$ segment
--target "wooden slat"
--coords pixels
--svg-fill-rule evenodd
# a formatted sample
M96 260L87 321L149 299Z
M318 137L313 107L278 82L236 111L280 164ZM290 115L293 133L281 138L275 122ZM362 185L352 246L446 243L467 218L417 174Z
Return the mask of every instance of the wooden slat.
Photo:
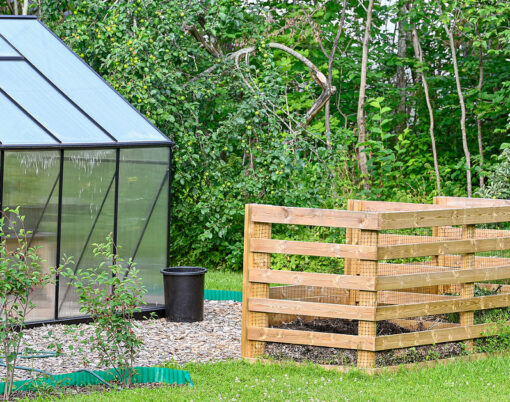
M295 344L340 348L351 349L375 350L375 338L351 335L327 333L323 333L307 331L267 328L249 327L247 331L249 340L254 340L266 342L275 342Z
M333 288L350 289L375 290L375 277L368 277L362 278L358 276L315 273L309 272L279 271L281 270L254 270L250 270L249 277L250 281L254 282L283 284L296 285L302 285Z
M505 222L510 221L510 206L496 206L494 207L483 207L452 209L442 209L422 211L404 212L384 212L380 213L380 221L379 230L398 229L422 227L445 226L449 226L471 224L492 223Z
M294 241L267 239L251 239L250 246L250 252L256 252L286 254L344 258L361 258L369 260L377 260L377 247L328 243Z
M376 290L393 290L410 288L424 286L431 286L445 284L451 284L482 281L505 279L510 278L510 266L506 266L485 268L481 268L466 270L456 269L451 271L430 273L402 275L378 277L376 283Z
M413 211L418 211L440 209L444 208L443 206L431 204L409 203L378 201L356 200L351 201L356 201L361 203L361 208L360 210L368 212L390 212Z
M470 253L490 251L505 250L510 249L510 237L502 238L453 240L431 243L413 244L390 246L380 246L378 249L378 258L382 260L391 259L417 257L438 255L462 253Z
M375 320L376 307L366 307L345 305L324 303L318 303L301 301L257 298L248 298L248 309L252 311L281 314L316 316L326 318L334 318L364 320Z
M422 303L388 306L378 306L376 315L377 321L388 320L392 319L425 316L449 313L490 309L510 306L510 294L477 297L473 297L468 299L461 299L441 301L433 301Z
M401 348L416 346L458 341L477 338L487 336L487 333L497 329L497 324L491 323L489 324L481 324L465 327L448 328L394 335L382 336L376 338L376 349L377 351Z
M292 207L251 204L253 210L252 219L257 222L303 225L332 227L355 228L360 228L377 230L379 227L379 219L377 213L322 209L302 208Z
M446 197L443 196L439 197L434 197L434 203L439 206L438 204L449 207L457 208L466 207L481 207L504 206L510 206L510 200L498 199L477 198L459 197Z
M409 292L382 291L381 291L378 294L378 303L387 304L399 304L418 303L432 301L449 300L458 299L458 296L441 295L433 294L428 294Z

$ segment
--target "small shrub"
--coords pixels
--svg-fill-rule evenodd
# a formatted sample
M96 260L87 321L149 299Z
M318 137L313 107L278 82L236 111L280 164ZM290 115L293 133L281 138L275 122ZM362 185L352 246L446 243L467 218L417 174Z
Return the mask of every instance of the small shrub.
M46 272L42 271L41 266L44 262L37 252L40 247L30 247L28 239L31 232L25 231L24 222L24 216L20 216L19 207L15 209L6 208L2 211L0 219L0 324L0 343L6 368L5 388L3 398L8 401L13 390L14 370L20 353L20 349L24 333L24 325L27 315L35 306L30 297L36 286L44 286L54 281L55 275L55 269L51 268Z
M123 261L114 251L114 245L110 234L104 243L94 245L94 255L104 259L97 267L79 269L75 272L69 268L62 275L69 278L79 297L81 305L80 311L92 317L94 329L94 335L84 340L85 350L98 353L101 366L112 367L115 371L118 381L129 387L133 375L135 358L143 344L142 339L137 336L135 332L137 324L134 318L134 313L140 311L139 305L144 304L143 297L146 291L142 285L137 271L133 262L129 261L127 265L123 265Z

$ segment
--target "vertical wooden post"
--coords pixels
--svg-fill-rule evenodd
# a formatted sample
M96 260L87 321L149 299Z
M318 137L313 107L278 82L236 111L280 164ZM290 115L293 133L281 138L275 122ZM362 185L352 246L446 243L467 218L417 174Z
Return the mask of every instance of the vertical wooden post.
M475 253L467 253L461 255L461 269L475 269ZM467 312L460 312L460 326L469 326L474 324L474 311ZM465 283L461 285L460 294L462 298L470 298L474 297L474 283ZM462 225L462 239L475 239L475 225ZM472 353L474 343L472 339L465 342L467 350Z
M351 259L345 259L345 263L344 274L349 275L359 275L359 260L350 258ZM354 229L346 228L346 244L350 244L355 245L359 244L360 233L360 229ZM362 201L356 200L348 200L348 205L347 209L351 211L362 211ZM359 290L349 290L349 305L356 305L359 300Z
M250 251L250 239L255 238L263 238L270 239L272 226L267 223L259 223L251 221L251 211L253 206L248 204L245 207L244 249L243 274L243 293L241 353L242 357L249 358L260 356L265 353L265 342L247 340L247 327L268 327L268 313L250 312L248 308L248 297L269 298L269 284L257 283L253 283L249 281L249 271L252 269L270 269L270 254L266 253L255 253Z
M359 263L359 272L360 276L369 277L373 277L377 276L378 261L360 260ZM375 352L358 350L358 368L370 368L375 367ZM365 336L376 337L377 331L377 323L374 321L359 321L358 326L358 335ZM359 243L361 245L372 246L378 246L378 232L369 230L360 230ZM359 291L359 306L369 306L373 307L377 306L377 291Z

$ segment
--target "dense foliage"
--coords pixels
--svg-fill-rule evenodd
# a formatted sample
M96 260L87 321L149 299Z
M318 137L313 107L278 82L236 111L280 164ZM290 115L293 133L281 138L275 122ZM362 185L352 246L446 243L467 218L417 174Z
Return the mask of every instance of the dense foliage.
M172 252L173 262L231 269L241 268L244 203L250 202L319 207L341 207L349 197L424 201L439 193L436 183L429 131L431 121L420 76L426 76L435 124L438 168L442 195L466 195L466 151L463 147L461 131L461 107L448 33L452 34L462 94L465 100L467 150L471 155L474 189L481 185L502 144L508 141L508 112L510 105L510 4L503 0L432 1L428 0L375 2L368 57L366 118L368 139L359 144L356 117L360 84L362 45L368 2L346 1L345 25L340 29L343 1L298 1L266 0L255 2L236 0L169 1L153 0L115 1L111 0L67 1L44 0L39 11L42 19L106 80L175 141ZM330 102L308 125L304 125L305 115L321 92L304 63L286 52L269 47L270 42L286 45L309 59L337 89ZM360 145L365 146L368 157L369 186L362 186L359 163ZM423 50L423 61L418 60L413 50L413 28ZM253 45L253 50L238 58L229 55ZM328 62L336 42L338 50Z

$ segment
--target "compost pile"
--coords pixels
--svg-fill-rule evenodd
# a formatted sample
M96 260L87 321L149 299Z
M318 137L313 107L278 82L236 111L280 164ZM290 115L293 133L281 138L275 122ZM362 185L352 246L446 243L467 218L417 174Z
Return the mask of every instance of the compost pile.
M349 366L354 366L357 362L357 350L304 345L299 345L270 342L266 342L266 355L278 360L290 360L298 362L311 362L319 364ZM377 352L376 357L376 365L379 367L411 363L434 359L439 359L462 355L464 351L460 342L452 342L435 345L428 345ZM358 335L358 321L342 319L323 319L305 320L298 318L294 321L273 326L275 328L352 335ZM407 333L411 331L396 324L388 321L380 321L377 325L377 335L380 336Z

